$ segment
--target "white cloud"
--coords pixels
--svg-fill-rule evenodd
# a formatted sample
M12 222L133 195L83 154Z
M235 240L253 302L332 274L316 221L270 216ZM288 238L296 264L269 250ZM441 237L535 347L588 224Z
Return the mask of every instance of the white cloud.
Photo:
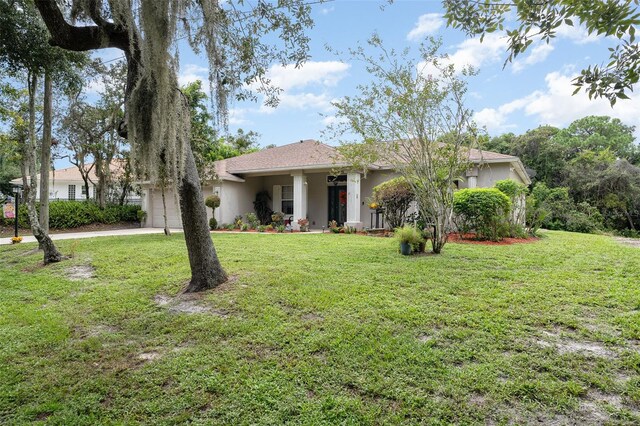
M468 39L456 46L457 50L453 54L449 55L450 60L454 65L456 70L462 70L463 67L470 66L478 68L485 64L497 62L503 59L508 45L507 38L501 34L492 33L485 36L483 41L480 43L480 37L476 37Z
M577 44L586 44L596 42L605 37L595 34L589 35L585 27L581 25L579 26L572 26L565 24L563 24L556 29L556 33L557 37L569 39Z
M329 14L335 10L335 7L333 6L329 7L326 7L321 9L320 12L322 15L327 15Z
M329 93L329 89L336 86L346 75L351 66L345 63L337 61L309 61L298 69L292 64L284 66L272 66L266 76L274 87L279 87L283 91L278 95L279 103L276 109L263 105L259 109L259 113L270 114L281 109L313 110L326 112L331 109L331 102L334 98Z
M572 80L576 75L557 71L545 75L546 89L535 91L528 95L495 108L486 108L476 113L475 117L478 123L486 125L489 130L500 131L513 126L508 123L512 113L519 112L536 120L537 124L547 124L560 127L566 126L576 119L589 115L606 115L618 118L628 125L633 125L640 130L640 94L629 93L631 100L620 101L612 108L607 100L600 98L590 100L587 95L582 91L573 96Z
M178 82L180 86L184 86L197 80L200 80L204 82L208 81L208 68L204 67L194 64L188 64L183 67L178 77Z
M288 108L291 109L304 110L329 111L332 107L331 103L333 98L326 93L317 94L309 92L293 93L281 93L279 96L279 103L277 109L263 104L259 109L259 112L269 114L276 112L276 110Z
M314 61L309 61L296 69L294 64L289 64L285 66L272 66L266 76L271 82L275 86L287 91L296 88L303 88L315 84L327 87L335 86L339 81L345 77L350 65L339 61L326 61L322 62Z
M427 13L429 14L424 14L419 17L417 22L414 27L407 35L407 40L411 41L415 41L420 39L427 35L433 34L439 30L442 26L444 24L444 20L442 18L442 14L438 13Z
M528 66L545 61L549 54L554 50L554 46L551 44L544 43L537 45L533 48L528 56L523 59L519 59L515 60L512 64L512 72L517 73L521 72Z
M507 40L503 35L497 34L488 34L481 43L479 37L468 39L459 44L454 46L455 51L446 58L440 61L440 66L447 66L453 64L456 73L461 73L464 68L472 67L476 69L484 65L501 61L506 52L507 44ZM437 68L430 63L420 62L417 65L418 72L425 76L433 76L437 78L440 74Z
M239 125L251 124L252 122L246 118L247 113L250 112L246 109L240 108L231 108L228 112L228 121L230 125L240 126Z

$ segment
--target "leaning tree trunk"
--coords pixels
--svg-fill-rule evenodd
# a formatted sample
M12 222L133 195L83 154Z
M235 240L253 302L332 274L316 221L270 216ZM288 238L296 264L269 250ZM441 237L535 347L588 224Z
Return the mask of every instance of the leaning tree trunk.
M44 264L54 263L62 260L62 256L45 230L40 226L36 204L37 178L35 155L35 96L37 85L37 75L29 75L29 136L26 143L23 146L22 158L23 164L22 169L22 175L25 199L30 223L32 231L44 253ZM30 173L30 182L27 174Z
M40 201L39 220L40 225L45 233L49 233L49 174L51 159L51 149L52 113L52 85L50 73L46 72L44 78L44 94L43 117L43 135L41 151L40 189L39 194Z
M210 235L205 205L195 161L191 147L187 145L185 156L185 166L178 187L182 221L192 275L191 280L185 292L196 292L213 288L227 280L227 276L219 261Z

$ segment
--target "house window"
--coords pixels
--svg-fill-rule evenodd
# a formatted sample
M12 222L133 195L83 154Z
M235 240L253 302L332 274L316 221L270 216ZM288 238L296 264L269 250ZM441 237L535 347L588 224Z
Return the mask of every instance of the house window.
M84 197L86 197L87 193L86 195L86 187L85 185L81 185L81 195Z
M68 199L71 200L75 200L76 198L76 186L74 185L69 185L68 188Z
M282 186L282 212L286 215L293 215L293 188L292 184L287 186Z

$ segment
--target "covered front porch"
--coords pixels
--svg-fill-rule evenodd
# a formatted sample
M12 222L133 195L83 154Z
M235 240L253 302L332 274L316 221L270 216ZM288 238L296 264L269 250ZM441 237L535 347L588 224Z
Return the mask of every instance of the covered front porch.
M285 173L256 176L245 175L243 184L230 185L226 181L217 189L221 198L221 206L218 219L219 223L230 223L234 217L253 211L253 203L242 203L245 207L236 204L233 200L247 199L254 200L256 192L267 191L270 197L270 208L275 212L282 212L295 230L299 230L298 219L305 218L309 220L309 228L320 229L327 226L329 222L335 220L339 225L349 226L358 229L363 229L362 214L363 199L360 173L348 173L343 175L333 176L329 170L315 171L292 170ZM225 202L229 208L225 209Z

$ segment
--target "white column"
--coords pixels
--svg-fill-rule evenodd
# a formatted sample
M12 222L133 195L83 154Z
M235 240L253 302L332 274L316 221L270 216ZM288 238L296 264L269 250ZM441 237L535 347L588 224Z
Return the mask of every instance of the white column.
M147 187L142 191L141 202L141 209L147 213L145 221L143 225L145 227L152 227L153 223L153 206L152 193L152 189Z
M301 173L293 174L293 204L294 208L292 228L299 231L298 219L305 218L307 217L307 177Z
M347 220L344 225L355 228L359 230L362 229L363 225L360 218L361 204L361 183L360 181L361 177L359 173L347 173Z

